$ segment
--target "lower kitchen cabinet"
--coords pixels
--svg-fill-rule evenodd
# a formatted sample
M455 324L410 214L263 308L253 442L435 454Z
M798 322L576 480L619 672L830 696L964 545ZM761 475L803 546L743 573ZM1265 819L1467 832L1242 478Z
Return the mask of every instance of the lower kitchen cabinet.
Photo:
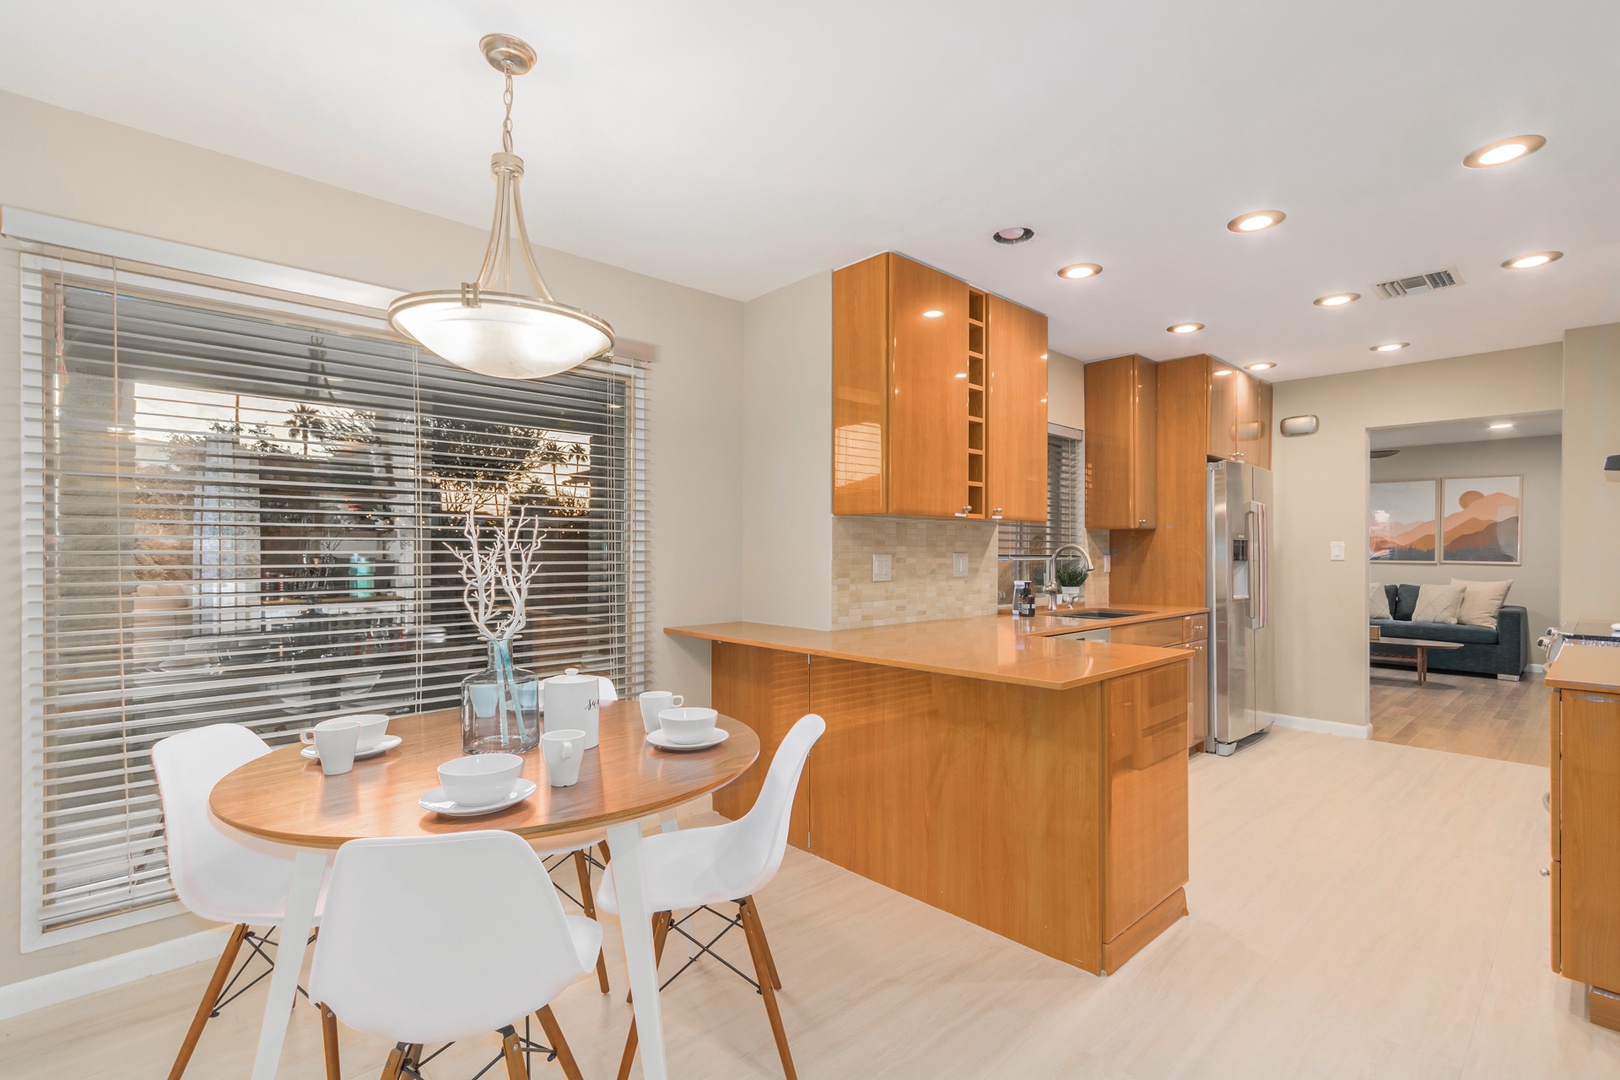
M1114 971L1185 913L1188 855L1186 663L1171 663L1067 689L1049 689L715 640L712 646L712 706L752 727L762 739L761 759L753 771L713 796L716 812L735 819L752 805L767 764L787 729L803 712L818 712L827 722L826 733L809 759L793 821L793 842L826 860L1094 974Z

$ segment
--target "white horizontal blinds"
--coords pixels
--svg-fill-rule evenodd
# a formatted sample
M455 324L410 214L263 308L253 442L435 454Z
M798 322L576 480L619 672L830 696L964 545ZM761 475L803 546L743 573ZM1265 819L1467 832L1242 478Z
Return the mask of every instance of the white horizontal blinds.
M646 683L642 379L630 364L599 364L531 384L489 380L460 371L385 334L378 318L339 312L57 254L25 256L24 292L29 521L37 581L33 708L37 713L39 925L47 930L168 899L159 807L148 761L152 744L170 733L214 722L244 723L279 745L321 717L360 710L399 713L459 705L459 681L485 663L485 647L468 624L456 562L445 544L459 540L465 509L501 515L526 504L546 522L544 563L516 660L547 675L572 665L610 676L623 694Z

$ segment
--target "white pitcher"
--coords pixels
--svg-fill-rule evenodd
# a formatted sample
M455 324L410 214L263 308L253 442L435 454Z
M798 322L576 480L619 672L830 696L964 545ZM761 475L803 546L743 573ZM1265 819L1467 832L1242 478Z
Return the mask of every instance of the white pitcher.
M600 685L598 677L593 675L581 675L577 668L568 668L564 674L547 679L541 683L545 730L576 729L585 732L584 749L596 748L599 743L599 719Z

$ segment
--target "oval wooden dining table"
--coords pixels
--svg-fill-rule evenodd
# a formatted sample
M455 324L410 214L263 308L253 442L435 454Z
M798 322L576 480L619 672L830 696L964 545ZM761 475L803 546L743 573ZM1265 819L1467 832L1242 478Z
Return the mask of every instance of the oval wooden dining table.
M537 784L536 794L506 810L474 817L447 817L421 809L417 800L438 785L437 766L461 754L459 711L447 710L392 719L388 733L402 737L402 745L376 758L356 762L350 774L324 777L318 763L301 758L301 744L284 747L228 773L212 790L209 806L218 822L248 834L295 848L293 874L252 1075L255 1080L274 1080L325 869L337 846L359 838L433 835L491 829L511 831L545 849L573 834L605 831L612 851L624 946L645 1078L659 1080L667 1077L651 928L641 857L642 821L732 782L752 765L760 753L757 735L740 721L722 715L718 724L730 734L725 742L702 751L666 752L648 745L638 703L624 700L600 706L600 746L586 753L576 786L551 788L538 750L524 756L524 776Z

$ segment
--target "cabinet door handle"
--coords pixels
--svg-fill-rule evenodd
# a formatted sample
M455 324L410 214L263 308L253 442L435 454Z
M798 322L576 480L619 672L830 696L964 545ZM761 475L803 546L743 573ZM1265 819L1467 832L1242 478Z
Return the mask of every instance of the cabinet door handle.
M954 516L963 518L968 517L972 509L971 504L963 507L961 511L957 512Z
M1146 527L1148 524L1148 520L1145 518L1141 518L1139 521L1139 527Z
M996 508L992 514L992 518L996 520L1002 519L1003 515L1003 508Z

